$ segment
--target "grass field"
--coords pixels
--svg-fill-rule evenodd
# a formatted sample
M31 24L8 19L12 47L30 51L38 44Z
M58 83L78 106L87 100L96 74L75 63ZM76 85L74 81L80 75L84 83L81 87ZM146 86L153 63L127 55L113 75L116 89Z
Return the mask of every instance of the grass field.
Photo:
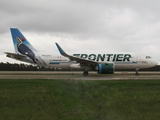
M37 80L0 80L0 119L3 120L40 120L160 120L160 80L135 80L113 81L91 81L61 80Z

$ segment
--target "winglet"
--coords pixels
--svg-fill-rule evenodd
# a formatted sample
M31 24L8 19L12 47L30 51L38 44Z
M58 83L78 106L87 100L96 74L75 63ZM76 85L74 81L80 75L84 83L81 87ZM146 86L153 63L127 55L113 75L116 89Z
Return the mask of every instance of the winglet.
M60 47L58 43L55 43L61 55L68 57L69 55L65 53L63 49Z

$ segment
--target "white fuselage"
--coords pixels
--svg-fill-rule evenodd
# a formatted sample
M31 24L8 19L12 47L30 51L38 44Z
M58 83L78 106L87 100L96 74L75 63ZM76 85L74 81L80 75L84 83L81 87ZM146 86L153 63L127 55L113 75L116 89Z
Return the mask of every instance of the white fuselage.
M109 63L107 62L114 63L115 65L115 70L122 69L120 70L125 69L148 68L153 67L157 65L157 62L155 61L149 56L142 55L137 53L132 53L134 54L96 54L74 54L73 56L79 57L82 58L89 60L98 62L103 63ZM81 67L79 63L76 63L76 61L71 61L69 58L59 55L54 56L50 54L42 53L38 53L38 55L36 57L37 61L37 65L41 66L57 68L84 68L89 66L85 66ZM93 70L93 68L88 68L89 70ZM94 71L96 69L95 67Z

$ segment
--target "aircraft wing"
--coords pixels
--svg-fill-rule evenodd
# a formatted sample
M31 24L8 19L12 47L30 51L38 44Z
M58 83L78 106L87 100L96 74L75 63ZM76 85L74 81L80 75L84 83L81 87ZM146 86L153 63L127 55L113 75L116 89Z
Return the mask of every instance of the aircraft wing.
M88 66L92 65L96 65L100 63L98 62L94 62L96 61L89 60L82 58L74 56L69 55L66 53L64 51L58 44L57 42L56 45L61 55L62 55L69 58L70 60L75 61L78 63L80 63L82 65L90 65Z

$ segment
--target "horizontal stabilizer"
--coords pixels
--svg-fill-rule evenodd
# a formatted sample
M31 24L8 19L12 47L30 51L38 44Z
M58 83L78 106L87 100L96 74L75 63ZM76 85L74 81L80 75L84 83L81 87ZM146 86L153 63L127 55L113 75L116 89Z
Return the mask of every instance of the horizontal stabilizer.
M28 56L19 54L13 53L5 52L6 56L7 57L17 60L23 61L24 62L33 63L32 60L27 59L27 57Z

